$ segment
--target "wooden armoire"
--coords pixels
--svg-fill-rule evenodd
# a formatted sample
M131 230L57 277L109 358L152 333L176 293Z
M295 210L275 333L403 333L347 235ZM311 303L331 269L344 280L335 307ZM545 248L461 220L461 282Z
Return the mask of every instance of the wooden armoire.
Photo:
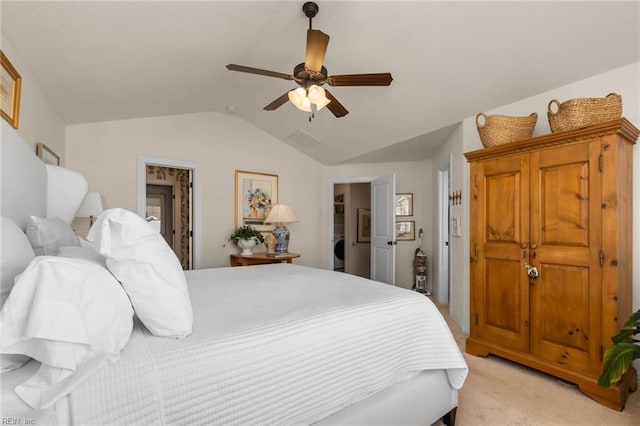
M470 334L466 343L466 353L483 356L493 354L542 371L578 385L581 391L610 408L622 410L629 392L637 389L636 372L632 367L615 386L603 389L596 383L601 371L603 354L616 333L632 312L632 147L639 135L640 131L624 118L569 131L555 133L464 154L471 165L470 224ZM536 268L539 277L531 279L528 268Z

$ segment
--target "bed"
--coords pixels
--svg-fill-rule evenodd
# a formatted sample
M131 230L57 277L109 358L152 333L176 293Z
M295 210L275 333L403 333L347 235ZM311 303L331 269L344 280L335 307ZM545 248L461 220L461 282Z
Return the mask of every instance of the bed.
M431 424L441 419L447 424L454 424L459 392L468 369L446 323L434 305L423 295L350 275L291 264L276 264L235 268L222 268L188 271L184 274L192 311L192 329L181 339L156 336L142 322L138 307L130 333L116 360L102 360L100 366L76 381L50 403L38 409L27 404L14 390L43 366L34 359L14 371L2 373L2 416L45 424L322 424ZM61 168L45 166L33 155L14 130L2 123L2 217L24 230L30 216L61 217L70 223L86 191L86 182ZM77 190L71 191L73 179L81 181ZM62 264L67 260L48 259Z

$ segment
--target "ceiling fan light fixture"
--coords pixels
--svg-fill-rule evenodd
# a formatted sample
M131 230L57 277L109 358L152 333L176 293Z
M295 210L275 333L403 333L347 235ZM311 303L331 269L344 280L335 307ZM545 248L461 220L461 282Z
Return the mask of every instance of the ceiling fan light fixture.
M393 80L390 73L347 74L343 75L330 75L323 64L330 38L328 34L313 29L312 20L320 10L315 2L305 2L302 8L305 16L309 18L309 27L307 34L305 57L304 61L294 67L293 74L288 74L234 64L227 65L227 70L236 71L294 81L302 87L284 93L262 109L269 111L273 111L285 104L288 98L299 110L310 113L309 121L314 117L314 113L327 106L331 113L337 118L346 116L349 112L330 92L326 92L321 86L325 84L332 86L389 86Z
M289 91L288 94L289 100L299 109L305 112L311 112L311 103L307 96L306 89L300 87L296 89Z
M312 85L307 89L302 87L289 91L288 94L289 99L295 107L305 112L319 111L327 105L330 101L326 96L325 90L321 87L317 85Z
M311 103L315 104L318 111L325 107L331 100L327 99L325 89L320 86L316 85L311 85L308 89L308 97Z
M301 109L306 112L312 112L312 104L308 97L304 97L302 101L302 107Z

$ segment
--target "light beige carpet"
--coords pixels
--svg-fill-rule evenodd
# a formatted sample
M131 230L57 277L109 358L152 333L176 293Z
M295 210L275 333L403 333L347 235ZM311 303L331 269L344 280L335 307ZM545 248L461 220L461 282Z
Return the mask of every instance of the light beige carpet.
M633 393L628 398L624 411L620 412L604 407L579 391L576 387L559 382L556 378L537 371L494 356L478 357L464 353L466 334L450 319L447 306L439 306L450 326L457 342L469 366L469 374L459 396L459 404L456 420L457 426L480 425L628 425L640 426L640 390Z

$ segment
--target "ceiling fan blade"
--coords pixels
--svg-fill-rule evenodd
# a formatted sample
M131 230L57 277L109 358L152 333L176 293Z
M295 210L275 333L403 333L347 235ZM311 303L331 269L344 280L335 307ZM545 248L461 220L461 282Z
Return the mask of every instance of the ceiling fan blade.
M329 91L325 89L326 96L330 101L326 106L337 118L342 117L350 113L346 109Z
M307 40L305 62L305 67L310 71L317 72L321 71L325 56L330 37L326 34L319 30L310 30L307 31Z
M289 100L288 93L289 92L285 92L283 95L278 98L268 105L263 108L264 110L268 110L269 111L274 110L278 108L284 104Z
M340 75L329 76L327 79L327 83L332 86L389 86L393 79L390 73L375 73L371 74L362 74Z
M288 74L276 72L255 68L233 64L230 64L225 67L229 70L242 72L273 77L277 78L281 78L287 80L294 80L293 76Z

